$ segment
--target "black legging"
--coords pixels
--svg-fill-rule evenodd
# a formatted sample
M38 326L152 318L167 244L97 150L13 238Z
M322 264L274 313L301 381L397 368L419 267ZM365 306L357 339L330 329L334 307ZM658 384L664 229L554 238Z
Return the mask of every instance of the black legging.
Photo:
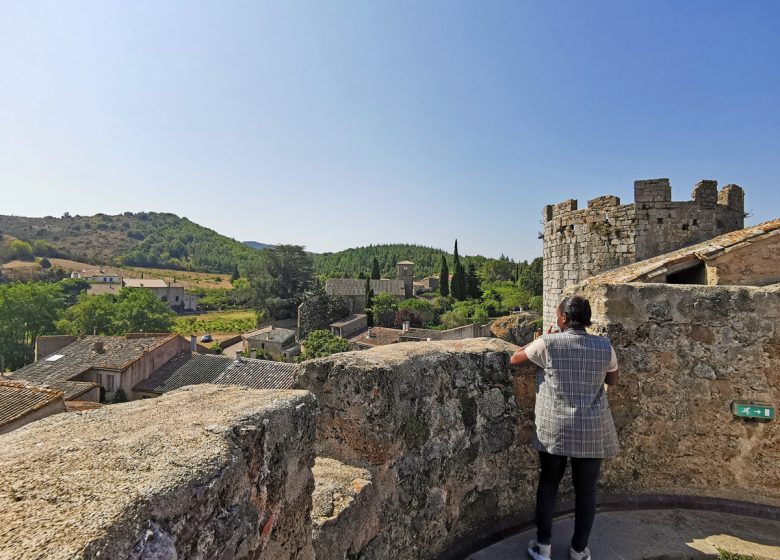
M577 458L571 457L573 483L575 491L575 527L571 545L575 551L582 552L587 545L595 514L595 491L600 469L601 459L595 458ZM537 494L536 511L537 541L542 544L551 544L553 515L559 484L564 474L568 457L549 454L545 452L540 452L540 473Z

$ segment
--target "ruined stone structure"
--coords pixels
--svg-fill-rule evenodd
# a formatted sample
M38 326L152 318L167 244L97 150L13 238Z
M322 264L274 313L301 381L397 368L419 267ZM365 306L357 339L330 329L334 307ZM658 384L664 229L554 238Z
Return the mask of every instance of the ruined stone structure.
M727 185L718 191L716 181L703 180L696 184L690 201L672 202L670 179L636 180L634 186L634 204L621 205L617 196L604 196L588 201L587 208L579 209L577 201L572 199L553 205L546 205L543 210L544 268L544 314L545 326L555 319L555 306L560 302L566 288L596 274L706 240L721 234L743 228L744 221L744 192L738 185Z

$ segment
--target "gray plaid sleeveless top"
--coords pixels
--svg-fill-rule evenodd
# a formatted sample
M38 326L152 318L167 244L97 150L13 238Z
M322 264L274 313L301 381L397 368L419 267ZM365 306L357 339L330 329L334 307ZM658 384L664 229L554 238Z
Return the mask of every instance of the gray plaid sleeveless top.
M535 449L552 454L582 458L613 458L619 452L619 444L614 424L604 389L605 374L610 362L612 347L607 338L587 334L584 330L567 329L567 331L543 336L550 359L548 367L538 372L535 411L536 434Z

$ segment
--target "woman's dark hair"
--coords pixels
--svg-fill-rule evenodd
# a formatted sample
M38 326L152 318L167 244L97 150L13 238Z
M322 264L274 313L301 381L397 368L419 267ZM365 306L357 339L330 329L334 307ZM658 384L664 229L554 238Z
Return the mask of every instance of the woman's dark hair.
M591 309L589 301L585 298L578 295L566 297L558 307L559 312L566 317L567 328L583 329L591 325Z

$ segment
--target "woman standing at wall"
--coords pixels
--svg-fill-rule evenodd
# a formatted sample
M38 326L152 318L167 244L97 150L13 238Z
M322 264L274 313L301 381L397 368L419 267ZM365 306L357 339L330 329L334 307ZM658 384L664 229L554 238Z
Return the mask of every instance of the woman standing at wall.
M612 385L618 382L618 366L615 352L607 338L587 334L585 328L591 325L591 309L588 300L580 296L572 296L564 299L556 310L558 333L552 331L515 352L510 361L514 365L530 361L539 367L535 413L536 434L534 447L539 451L540 469L536 508L537 538L528 544L528 553L535 560L550 559L553 515L559 485L565 471L567 461L571 461L573 482L575 490L575 526L570 549L570 560L591 560L587 544L595 514L595 492L602 459L614 457L619 451L618 439L604 389L604 383Z

